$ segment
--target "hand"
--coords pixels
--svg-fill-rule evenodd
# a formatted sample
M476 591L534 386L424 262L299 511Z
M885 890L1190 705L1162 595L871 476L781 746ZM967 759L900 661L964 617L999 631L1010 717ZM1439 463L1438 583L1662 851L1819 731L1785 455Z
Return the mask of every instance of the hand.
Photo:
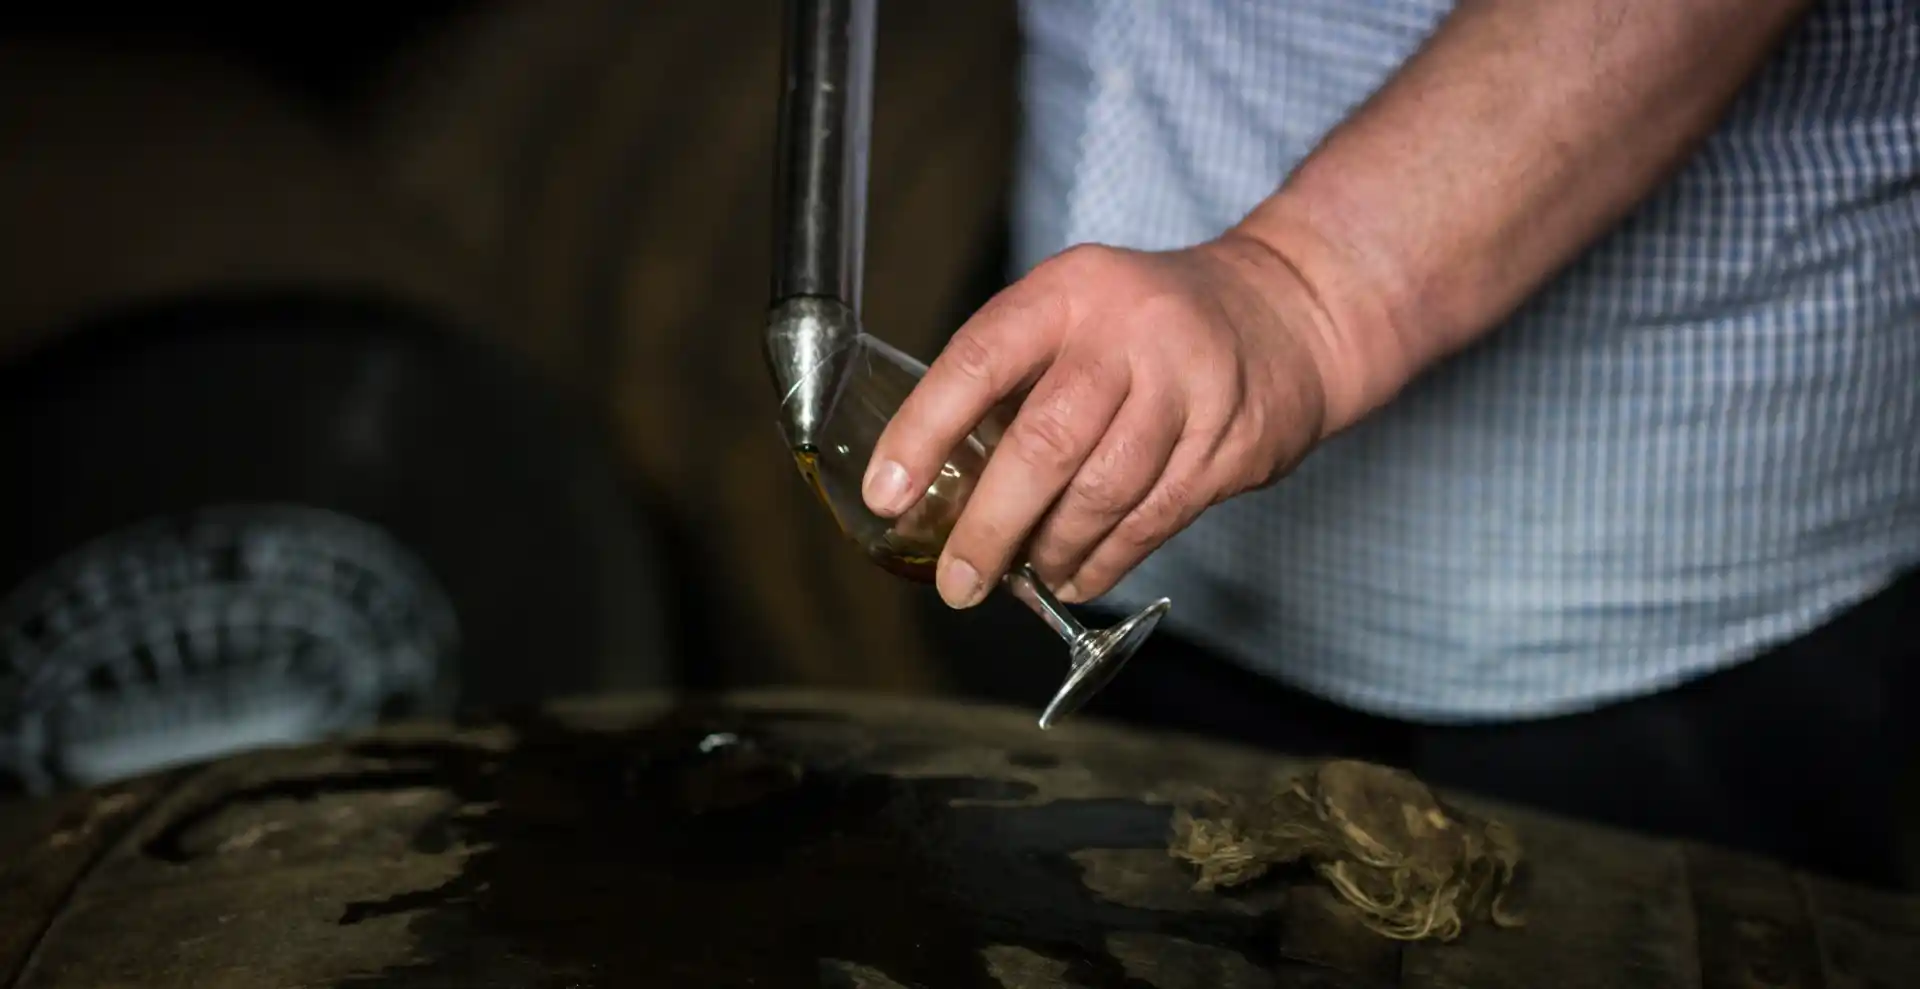
M1208 507L1282 477L1325 433L1329 368L1334 363L1329 322L1292 266L1250 236L1233 233L1194 248L1155 253L1083 245L1057 255L999 294L958 331L880 437L862 487L869 509L890 519L913 507L953 448L995 407L1025 395L947 541L937 572L938 591L952 607L971 607L1023 553L1064 601L1096 598Z

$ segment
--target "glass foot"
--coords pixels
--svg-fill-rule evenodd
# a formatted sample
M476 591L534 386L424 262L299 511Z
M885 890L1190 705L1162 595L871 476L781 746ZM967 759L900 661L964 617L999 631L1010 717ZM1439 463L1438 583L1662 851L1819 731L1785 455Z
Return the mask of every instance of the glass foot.
M1113 678L1149 637L1161 619L1170 609L1170 599L1162 598L1108 629L1084 631L1073 643L1070 670L1066 680L1040 716L1039 727L1046 730L1078 710Z

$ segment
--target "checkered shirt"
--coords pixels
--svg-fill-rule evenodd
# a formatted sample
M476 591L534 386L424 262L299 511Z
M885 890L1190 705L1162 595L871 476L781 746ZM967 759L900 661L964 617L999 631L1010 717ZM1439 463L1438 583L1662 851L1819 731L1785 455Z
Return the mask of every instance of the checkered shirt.
M1171 595L1170 625L1254 670L1361 709L1436 723L1544 716L1647 693L1737 662L1821 623L1920 563L1920 3L1904 0L1823 2L1743 94L1729 118L1684 170L1483 343L1422 377L1391 406L1320 449L1279 485L1217 506L1152 557L1102 603L1120 609ZM1435 0L1023 0L1025 119L1016 196L1016 267L1020 270L1075 242L1169 249L1218 234L1266 196L1314 144L1411 54L1451 7Z

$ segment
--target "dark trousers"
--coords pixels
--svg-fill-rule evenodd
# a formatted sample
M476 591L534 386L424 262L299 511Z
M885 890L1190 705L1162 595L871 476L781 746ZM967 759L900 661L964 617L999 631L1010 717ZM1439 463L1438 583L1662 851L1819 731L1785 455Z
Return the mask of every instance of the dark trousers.
M1358 757L1409 769L1430 783L1634 830L1756 852L1814 872L1888 888L1916 888L1908 850L1920 833L1920 810L1911 801L1920 736L1920 698L1915 689L1920 660L1920 572L1803 637L1735 667L1661 693L1565 717L1468 727L1428 727L1365 714L1302 693L1238 667L1163 629L1086 710L1086 715L1211 736L1298 755ZM1026 705L1042 704L1063 672L1064 651L1034 617L1005 602L937 619L953 650L953 674L968 693Z

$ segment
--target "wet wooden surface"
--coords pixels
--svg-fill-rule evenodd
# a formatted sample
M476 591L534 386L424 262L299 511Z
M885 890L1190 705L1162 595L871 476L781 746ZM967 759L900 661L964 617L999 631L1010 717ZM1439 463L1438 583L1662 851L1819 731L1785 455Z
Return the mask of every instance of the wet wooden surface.
M803 986L1450 987L1454 989L1828 987L1891 989L1920 984L1920 902L1809 879L1748 859L1461 801L1511 821L1528 848L1527 927L1476 927L1454 944L1399 944L1371 934L1315 882L1289 879L1236 896L1191 892L1191 876L1164 852L1170 807L1202 792L1260 792L1302 767L1250 751L1083 722L1042 734L1027 711L818 693L758 693L695 705L652 696L594 702L494 724L395 731L351 744L256 754L7 817L0 831L0 966L34 989L291 987Z
M706 4L634 4L605 0L496 0L396 60L367 110L364 139L377 166L417 216L474 259L499 292L507 337L605 411L639 486L682 547L674 566L687 582L690 676L712 683L794 683L926 692L941 685L914 608L927 593L880 573L842 539L802 485L777 439L774 394L759 351L769 284L774 143L782 37L780 0ZM995 242L1004 216L1016 114L1014 86L1019 40L1012 4L890 0L880 10L864 313L870 329L926 360L969 308L968 282Z

